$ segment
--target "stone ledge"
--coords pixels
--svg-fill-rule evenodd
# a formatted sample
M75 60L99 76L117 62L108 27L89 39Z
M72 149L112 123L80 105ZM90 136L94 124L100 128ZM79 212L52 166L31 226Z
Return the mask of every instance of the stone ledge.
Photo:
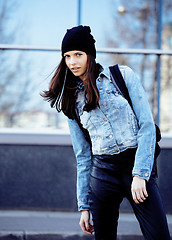
M94 236L80 235L68 235L50 234L30 234L28 235L24 233L16 233L10 234L12 233L8 233L4 234L0 234L0 240L94 240ZM134 235L127 236L119 235L117 239L118 240L143 240L143 238L142 236Z

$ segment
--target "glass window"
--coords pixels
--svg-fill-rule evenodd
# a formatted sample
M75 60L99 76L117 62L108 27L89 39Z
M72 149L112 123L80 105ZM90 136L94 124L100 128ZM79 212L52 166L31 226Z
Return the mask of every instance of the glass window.
M0 128L5 127L55 129L66 129L66 119L62 113L58 114L56 110L50 108L49 103L45 102L40 95L40 92L47 89L53 72L62 57L59 51L19 51L0 50L0 92L1 96L0 109ZM92 33L96 40L96 48L121 48L156 49L158 36L158 1L137 1L129 2L125 0L100 0L99 2L88 0L80 0L81 6L81 25L91 25ZM0 3L0 44L13 44L43 47L55 47L60 48L61 42L66 30L78 24L78 0L70 1L51 0L47 1L37 0L2 0ZM107 67L116 63L129 65L136 73L142 82L145 89L155 118L157 113L157 85L156 81L157 65L157 55L129 54L109 54L99 53L96 61ZM171 101L170 94L172 86L172 56L164 55L161 58L161 98L160 117L161 127L163 131L172 131ZM170 0L166 0L162 2L162 49L172 49L172 17L171 15L172 5Z

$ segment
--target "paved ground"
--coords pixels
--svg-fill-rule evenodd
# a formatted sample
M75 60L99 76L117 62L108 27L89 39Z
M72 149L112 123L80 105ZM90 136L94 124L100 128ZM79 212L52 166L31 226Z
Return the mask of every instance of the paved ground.
M0 211L0 239L3 240L87 240L95 238L83 234L78 223L79 222L80 213L53 212L43 212L21 211ZM118 232L118 240L139 240L143 239L136 219L133 214L124 214L120 214ZM170 231L172 237L172 215L167 215Z

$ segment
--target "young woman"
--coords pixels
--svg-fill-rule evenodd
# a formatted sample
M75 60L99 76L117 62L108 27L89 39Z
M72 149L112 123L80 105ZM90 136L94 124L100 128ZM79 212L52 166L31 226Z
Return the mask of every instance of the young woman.
M56 106L57 111L62 111L67 116L75 155L77 160L77 190L78 208L81 213L80 226L84 232L90 234L94 231L96 240L115 240L117 236L117 228L119 212L119 206L125 196L128 199L140 224L141 230L146 240L170 240L169 232L158 188L152 170L154 159L155 144L156 140L155 127L150 108L145 93L141 84L132 70L126 66L119 66L129 92L130 97L132 102L133 110L125 98L123 98L112 82L109 68L104 68L95 62L96 54L95 45L95 41L88 26L78 26L68 30L63 39L62 44L62 59L51 81L49 90L44 92L43 97L47 100L51 102L51 107ZM93 226L90 222L90 211L93 219Z

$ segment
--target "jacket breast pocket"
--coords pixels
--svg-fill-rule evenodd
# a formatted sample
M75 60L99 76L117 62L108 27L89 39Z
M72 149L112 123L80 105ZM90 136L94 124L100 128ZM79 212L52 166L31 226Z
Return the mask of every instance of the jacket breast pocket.
M111 103L112 105L113 103L113 107L117 109L121 109L126 107L128 103L126 99L117 91L113 91L115 90L111 91L110 90L109 96L109 100Z

